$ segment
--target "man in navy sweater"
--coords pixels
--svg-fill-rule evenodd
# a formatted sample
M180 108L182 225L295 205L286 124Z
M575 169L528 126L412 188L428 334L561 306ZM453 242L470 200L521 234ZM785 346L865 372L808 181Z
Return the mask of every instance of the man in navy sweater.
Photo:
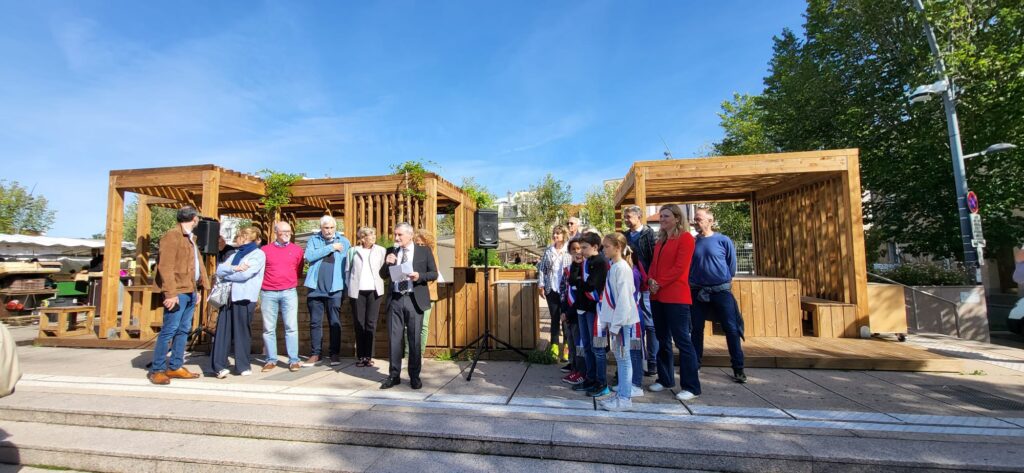
M733 373L733 378L736 382L745 383L744 358L741 343L743 336L743 324L736 300L731 291L731 282L737 271L736 252L734 244L729 237L713 231L714 217L710 210L701 208L695 212L694 224L698 231L689 279L692 296L691 319L692 323L691 338L696 350L698 361L702 358L705 321L716 316L725 332Z

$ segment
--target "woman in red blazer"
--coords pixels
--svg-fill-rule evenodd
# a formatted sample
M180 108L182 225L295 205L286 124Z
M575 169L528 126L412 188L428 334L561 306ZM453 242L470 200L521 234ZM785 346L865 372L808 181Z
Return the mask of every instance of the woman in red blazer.
M671 341L680 351L680 391L675 397L682 401L693 399L701 393L698 371L698 361L691 337L689 270L695 246L695 239L686 229L686 223L678 206L670 204L660 207L659 218L661 228L649 272L648 284L650 289L655 332L659 343L659 349L656 357L658 378L648 389L653 392L675 387L673 351Z

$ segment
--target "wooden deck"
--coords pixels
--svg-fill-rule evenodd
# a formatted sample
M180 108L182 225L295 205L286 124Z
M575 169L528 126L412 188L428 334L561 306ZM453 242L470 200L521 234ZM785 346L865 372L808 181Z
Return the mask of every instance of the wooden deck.
M749 339L743 343L746 368L779 368L861 370L956 372L963 370L961 360L945 357L905 343L878 339L862 339L840 338L824 339L804 337L796 338L757 337ZM703 365L730 367L729 357L724 335L705 337L705 351Z

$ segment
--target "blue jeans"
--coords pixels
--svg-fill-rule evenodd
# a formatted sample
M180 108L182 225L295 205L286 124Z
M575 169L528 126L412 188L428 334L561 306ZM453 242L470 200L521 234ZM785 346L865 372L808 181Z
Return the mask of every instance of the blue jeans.
M196 293L179 294L177 310L173 311L164 310L163 323L155 344L151 372L160 372L168 370L167 354L169 347L171 352L169 364L169 369L173 371L181 367L184 361L184 353L192 323L195 306Z
M277 359L277 342L276 329L279 312L285 328L285 345L290 364L299 362L298 351L297 294L296 288L277 291L261 291L261 308L264 329L263 340L267 357L267 362L276 363Z
M613 334L610 343L610 351L614 353L616 359L618 379L617 396L621 399L630 399L632 391L635 365L633 353L640 350L630 350L632 340L636 338L635 325L631 325L621 329L619 334Z
M652 309L656 334L660 345L657 357L658 383L668 388L675 387L674 366L674 357L672 347L673 340L680 353L680 387L698 396L701 392L700 384L698 376L698 365L697 356L691 338L690 306L686 304L664 303L657 301L652 301Z
M340 354L341 329L340 314L342 298L339 290L335 296L323 297L307 297L307 304L310 316L311 346L311 355L320 356L322 351L323 323L325 312L327 316L329 325L329 355L335 356ZM422 327L417 327L416 334L420 335Z
M721 291L710 295L710 302L698 301L697 296L699 289L691 288L693 301L692 310L692 339L699 364L702 359L703 353L704 327L706 320L713 320L717 317L725 333L732 369L737 370L742 370L744 366L744 356L741 345L741 339L739 333L739 323L740 313L734 296L731 291Z
M651 308L650 291L641 292L640 316L643 329L643 334L646 344L646 351L647 371L656 371L656 355L659 349L659 343L655 332Z
M595 327L596 313L587 312L579 315L583 353L586 367L586 380L603 386L607 384L606 373L606 350L604 347L598 348L593 347L593 340Z

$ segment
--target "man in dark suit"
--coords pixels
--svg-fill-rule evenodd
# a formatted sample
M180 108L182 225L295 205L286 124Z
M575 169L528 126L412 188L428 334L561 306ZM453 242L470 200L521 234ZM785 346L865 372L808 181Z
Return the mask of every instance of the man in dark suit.
M420 346L423 315L424 311L430 307L431 302L427 282L436 280L438 276L435 260L430 247L414 245L414 229L409 223L398 223L394 231L395 247L388 249L384 264L379 272L382 278L390 279L390 267L412 261L412 270L405 280L390 281L389 316L389 377L381 384L380 389L388 389L400 384L400 374L403 355L403 339L408 338L409 344L409 359L408 372L412 389L420 389L422 385L419 375L422 363L422 358Z

